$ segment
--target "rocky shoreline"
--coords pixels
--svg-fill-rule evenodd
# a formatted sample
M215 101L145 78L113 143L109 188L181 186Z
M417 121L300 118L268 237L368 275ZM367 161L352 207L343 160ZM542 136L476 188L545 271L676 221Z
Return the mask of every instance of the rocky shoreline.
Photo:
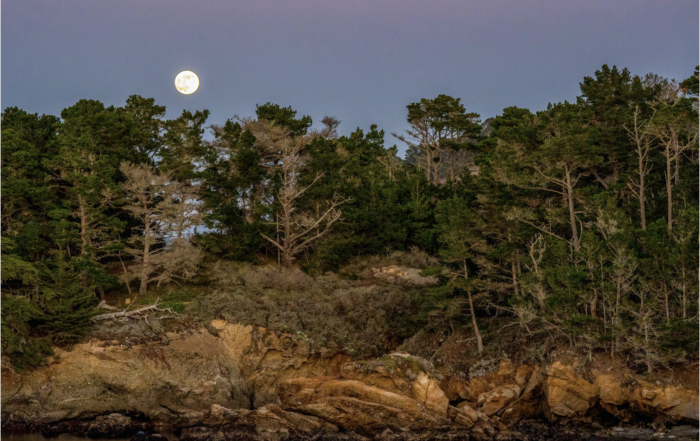
M215 320L208 327L169 333L160 341L129 345L114 341L94 340L65 351L59 350L48 366L22 376L5 367L2 372L2 433L37 429L47 436L69 433L96 438L137 436L144 440L162 424L173 428L183 441L208 440L242 440L273 441L285 439L344 440L434 440L639 439L698 439L698 390L679 383L655 381L650 377L621 378L620 370L583 371L575 358L561 357L545 365L516 364L505 358L494 364L494 368L469 377L438 372L429 361L403 353L394 353L374 360L355 361L343 353L310 353L307 341L291 335Z

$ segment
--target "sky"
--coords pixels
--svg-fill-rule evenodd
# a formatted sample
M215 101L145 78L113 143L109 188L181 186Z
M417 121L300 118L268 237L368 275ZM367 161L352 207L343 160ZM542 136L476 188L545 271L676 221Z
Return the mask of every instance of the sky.
M406 105L442 93L461 98L467 110L477 112L484 119L498 115L509 105L541 111L549 102L572 101L579 93L579 83L605 64L629 68L633 74L655 73L680 80L687 78L698 63L699 6L696 0L249 0L1 0L1 72L0 103L3 109L13 105L32 113L57 115L80 99L96 99L108 105L122 106L130 94L152 97L167 108L167 118L176 118L184 110L210 109L210 123L219 124L234 116L254 116L256 104L272 102L311 116L317 128L324 114L341 119L340 134L347 135L359 127L366 132L373 123L386 132L386 145L401 144L389 134L406 130ZM192 95L179 95L173 84L177 72L188 69L200 75L200 89Z

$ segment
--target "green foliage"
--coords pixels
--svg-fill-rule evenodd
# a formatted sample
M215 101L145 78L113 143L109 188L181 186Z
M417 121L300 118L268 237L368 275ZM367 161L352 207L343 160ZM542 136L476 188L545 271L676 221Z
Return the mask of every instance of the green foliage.
M310 116L305 115L300 119L295 119L296 113L291 107L281 107L276 104L268 103L256 106L256 114L258 119L270 121L288 128L292 137L305 135L312 124L312 120Z
M226 289L204 299L161 287L143 294L143 300L158 296L174 311L221 317L291 332L319 345L332 343L356 354L373 354L386 344L375 337L382 333L402 340L419 329L435 342L455 327L492 332L495 316L507 317L521 334L549 336L584 350L623 354L647 369L697 356L698 292L698 71L681 83L604 65L580 83L581 95L573 102L553 103L539 112L510 106L484 124L457 99L443 94L407 105L407 132L396 137L408 145L405 161L399 158L397 146L385 146L384 132L374 126L338 138L335 118L323 118L323 130L312 130L312 119L270 102L256 107L256 119L240 118L212 128L214 140L204 140L208 110L186 111L171 121L153 99L132 95L123 107L108 107L96 100L82 100L61 112L61 118L9 108L2 113L2 349L21 370L40 365L51 344L71 344L88 334L96 295L125 288L119 280L136 262L124 247L147 236L153 259L174 243L195 245L191 252L207 251L205 262L215 267L225 262L276 263L282 243L291 244L284 257L312 275L247 270ZM392 289L361 291L366 274L357 257L380 262L402 253L422 256L420 265L408 258L392 265L417 265L425 277L438 277L440 285L412 290L410 295ZM164 207L154 231L125 204L123 164L128 162L154 175L173 177L151 196ZM176 260L154 262L173 280L186 275L174 262L191 255L188 250ZM330 293L316 285L330 270L340 275ZM168 196L176 188L192 190L185 196Z
M91 286L84 286L80 279L80 274L61 256L49 265L40 264L41 280L38 296L38 303L41 310L36 319L36 328L56 343L74 343L87 335L91 327L91 319L97 312L95 307L97 303Z

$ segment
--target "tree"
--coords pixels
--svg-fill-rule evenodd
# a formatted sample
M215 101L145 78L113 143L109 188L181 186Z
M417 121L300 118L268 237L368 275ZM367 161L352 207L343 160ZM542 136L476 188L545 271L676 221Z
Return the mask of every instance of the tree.
M267 170L261 163L260 155L255 147L256 139L249 131L244 131L239 123L228 120L223 127L213 127L215 139L208 147L205 157L205 165L202 175L201 193L205 215L203 220L209 232L203 235L203 240L207 249L221 257L240 260L252 260L263 240L260 236L260 223L265 211L263 189Z
M52 175L43 165L44 161L54 156L56 151L57 126L61 124L58 117L46 115L29 114L15 107L5 109L2 115L2 234L16 239L16 253L32 261L37 260L53 246L53 230L48 212L61 202L54 185L50 185Z
M261 237L275 246L280 252L285 265L290 265L297 254L328 233L333 225L340 219L342 212L337 208L347 200L334 195L332 200L328 201L328 208L316 216L311 213L298 211L298 199L325 174L320 172L307 186L301 186L298 179L305 165L302 151L307 141L302 137L292 137L286 127L263 120L254 121L249 120L244 123L244 128L251 131L259 143L262 139L267 150L275 150L279 154L273 161L275 165L271 171L274 177L279 180L279 187L275 195L275 204L279 208L275 222L278 237L272 238L261 232Z
M683 152L695 147L698 139L697 116L693 114L682 99L678 85L674 81L666 83L664 92L661 97L652 104L655 109L655 116L651 131L658 140L665 165L665 176L667 204L667 215L668 229L672 231L674 205L673 186L680 183L680 166ZM671 171L675 166L675 171Z
M127 282L134 279L140 279L139 294L145 294L149 283L155 281L161 283L180 278L187 278L192 275L201 258L201 252L184 241L181 228L193 222L192 216L197 215L187 208L188 200L180 194L180 200L173 200L173 187L170 174L153 172L146 165L136 166L126 163L119 168L127 179L121 186L126 195L127 203L125 208L141 221L140 231L142 235L132 237L125 252L136 260L136 264L128 269L124 268L123 279ZM165 246L164 240L174 225L176 228L177 235L171 246Z
M537 113L540 144L536 148L520 143L508 144L503 142L496 152L497 158L496 166L503 182L525 188L560 195L568 211L568 221L571 233L570 244L575 251L580 250L580 222L577 218L575 189L581 178L602 160L599 147L590 143L588 124L585 109L578 105L566 103L549 106L547 111ZM537 225L522 215L516 217L548 234L561 239L552 229Z
M478 137L481 132L481 128L479 124L479 115L475 113L467 113L460 100L446 95L440 95L434 99L423 99L417 103L407 105L408 112L407 121L411 127L404 135L392 134L398 139L407 144L409 148L407 157L420 168L424 169L428 180L434 184L440 184L442 179L455 181L466 164L466 150Z
M202 159L206 153L206 146L203 140L204 125L209 115L209 110L191 112L184 110L181 116L174 120L166 121L165 126L167 131L164 136L165 146L161 151L161 158L158 164L159 169L169 172L175 180L189 182L198 178L201 171Z
M265 120L288 129L288 135L291 137L305 136L312 124L312 120L310 116L306 115L299 119L295 119L296 113L291 107L284 108L278 105L269 102L265 104L256 106L256 115L258 120Z
M74 226L78 231L76 245L79 256L88 257L94 261L114 253L121 248L120 234L125 226L125 222L112 215L115 202L120 198L120 190L117 184L117 171L114 163L129 156L113 147L116 143L107 133L117 131L114 127L122 124L122 117L113 109L105 109L102 103L84 100L61 112L65 122L59 127L57 143L58 150L55 156L45 161L45 165L52 173L61 193L61 210L55 210L57 220L61 212L75 220ZM67 247L73 246L73 241L68 238Z
M445 265L445 271L450 276L450 286L466 293L469 307L469 311L479 353L483 353L483 344L475 313L473 294L480 283L475 275L479 257L487 253L489 248L486 242L479 234L480 229L483 225L477 215L468 208L461 199L456 199L441 201L436 208L438 228L440 232L440 241L443 246L440 251L440 256ZM470 274L470 266L473 267Z
M641 225L642 230L646 230L646 213L645 209L646 195L646 177L652 169L649 159L649 154L651 150L654 139L649 129L651 120L642 121L640 106L636 106L631 127L624 126L630 137L635 142L635 152L637 156L637 179L629 178L628 186L633 193L635 198L639 201Z

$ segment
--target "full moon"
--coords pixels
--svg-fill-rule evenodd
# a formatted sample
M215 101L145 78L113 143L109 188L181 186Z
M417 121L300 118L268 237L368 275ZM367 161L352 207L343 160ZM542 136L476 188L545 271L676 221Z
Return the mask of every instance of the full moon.
M175 87L180 93L188 95L194 93L198 89L199 85L199 78L194 72L187 70L179 72L175 79Z

